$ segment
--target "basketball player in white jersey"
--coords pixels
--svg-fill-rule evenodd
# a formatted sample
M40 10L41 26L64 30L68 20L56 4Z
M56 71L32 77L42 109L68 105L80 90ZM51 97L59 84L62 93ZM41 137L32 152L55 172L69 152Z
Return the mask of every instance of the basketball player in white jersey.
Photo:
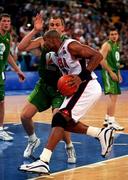
M101 154L104 158L111 150L113 139L113 127L101 128L96 127L88 126L79 121L79 120L88 110L101 96L101 87L97 80L95 75L92 72L98 65L103 58L101 54L97 51L93 49L88 46L84 45L77 41L73 39L68 39L63 42L61 41L59 33L55 30L50 30L45 33L44 38L44 45L50 50L55 52L52 58L53 62L58 66L63 74L75 74L74 78L71 83L71 85L80 82L79 88L77 92L69 98L65 98L64 102L60 108L59 112L54 115L52 121L52 130L48 140L47 144L44 149L40 156L40 159L30 164L24 164L20 166L20 170L29 172L33 172L49 174L50 170L49 168L49 164L53 150L54 150L58 142L63 138L64 130L76 133L79 133L89 135L98 139L101 145ZM85 67L85 59L88 59L88 63Z

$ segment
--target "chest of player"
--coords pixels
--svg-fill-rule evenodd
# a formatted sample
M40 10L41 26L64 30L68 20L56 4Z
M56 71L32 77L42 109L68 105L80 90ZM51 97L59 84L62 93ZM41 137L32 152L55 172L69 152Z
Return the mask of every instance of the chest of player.
M79 60L73 59L70 54L69 52L64 49L60 50L62 51L59 51L57 55L56 54L53 60L54 62L59 68L63 74L79 74L81 71L81 66L79 62Z
M117 63L120 59L120 55L119 50L117 47L113 47L111 52L112 54L113 60L114 58Z
M0 35L0 60L7 60L8 55L10 50L10 38L8 36L4 36Z

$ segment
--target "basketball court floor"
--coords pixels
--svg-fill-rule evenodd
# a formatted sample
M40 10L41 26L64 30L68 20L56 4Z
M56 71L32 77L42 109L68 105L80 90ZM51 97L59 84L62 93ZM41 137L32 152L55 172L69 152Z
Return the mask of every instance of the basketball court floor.
M128 128L127 124L128 118L128 90L124 90L121 96L119 96L116 109L116 116L120 124L125 127L125 130L121 132L116 132L115 137L113 148L111 154L106 158L101 157L100 153L101 151L99 142L95 139L85 135L76 134L72 134L72 140L75 147L77 156L77 160L76 164L67 164L67 157L65 149L65 145L63 141L58 144L54 152L50 163L51 175L43 177L36 174L22 172L17 169L21 164L33 162L34 159L32 158L27 159L23 158L23 152L26 146L27 142L27 137L20 122L20 113L25 102L26 95L16 95L6 96L5 103L6 110L5 123L6 123L5 127L8 132L14 137L14 141L10 142L6 142L0 141L0 180L39 180L44 179L67 180L94 180L113 180L114 178L117 180L124 180L128 179ZM37 113L34 118L35 124L36 133L41 140L41 145L34 154L34 158L38 158L47 140L50 130L51 113L51 109L50 109L42 113ZM86 115L81 121L82 121L88 125L102 127L103 120L107 105L107 98L103 94L101 98L94 106Z

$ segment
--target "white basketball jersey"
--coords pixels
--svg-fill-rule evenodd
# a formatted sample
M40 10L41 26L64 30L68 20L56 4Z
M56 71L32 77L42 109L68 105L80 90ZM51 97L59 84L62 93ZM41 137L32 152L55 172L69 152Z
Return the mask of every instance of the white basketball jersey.
M80 72L86 68L86 65L85 67L81 67L81 65L80 61L83 61L78 59L80 58L75 59L77 58L73 59L73 58L68 50L68 46L70 43L75 41L79 43L80 42L73 39L68 39L64 41L62 45L59 49L57 54L53 53L52 52L51 58L53 62L57 65L62 73L63 74L76 74L76 75L80 73ZM92 72L92 78L96 78L96 76L94 72Z
M68 111L70 117L71 116L74 120L76 122L78 122L80 118L84 115L93 104L98 100L101 95L102 91L101 92L101 87L97 80L96 81L96 77L95 73L92 72L92 80L88 81L84 81L80 86L81 86L76 93L72 96L67 98L66 96L60 108L60 111ZM77 40L70 39L66 39L68 40L65 40L59 49L57 54L53 52L50 53L52 54L47 55L46 58L48 60L52 60L59 68L63 75L64 74L79 74L86 68L86 64L87 64L89 60L79 59L73 59L73 58L68 50L68 45L72 42Z
M58 53L57 53L55 58L52 59L54 62L60 69L63 75L64 74L78 74L80 73L82 69L81 68L81 64L80 66L79 60L75 59L75 61L71 56L68 50L68 45L72 42L76 40L71 39L67 39L67 41L66 39L60 48L59 47Z

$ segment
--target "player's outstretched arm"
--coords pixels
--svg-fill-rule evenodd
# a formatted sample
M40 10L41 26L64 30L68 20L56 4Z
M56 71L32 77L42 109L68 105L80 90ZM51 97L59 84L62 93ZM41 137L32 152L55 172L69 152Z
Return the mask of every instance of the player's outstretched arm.
M37 15L34 19L34 28L22 39L18 46L18 50L21 51L29 51L33 49L41 47L43 43L43 38L41 37L37 38L33 40L32 39L38 32L42 31L43 27L43 23L44 23L42 18L41 15L37 14Z

